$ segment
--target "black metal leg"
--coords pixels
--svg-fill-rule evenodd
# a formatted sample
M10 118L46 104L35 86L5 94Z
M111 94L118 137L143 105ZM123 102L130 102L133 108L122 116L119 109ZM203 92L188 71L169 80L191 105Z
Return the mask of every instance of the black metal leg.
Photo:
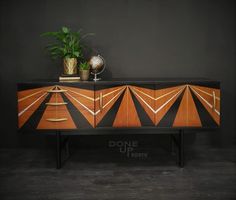
M66 158L67 160L70 156L70 152L69 143L69 136L65 138L63 146L64 146L66 155ZM62 146L62 148L63 148L63 147Z
M179 165L181 168L184 167L184 130L180 130L179 133Z
M174 155L175 155L175 145L174 136L175 135L171 134L171 154Z
M59 131L56 133L57 137L57 149L56 147L57 153L57 169L60 169L61 167L61 132Z

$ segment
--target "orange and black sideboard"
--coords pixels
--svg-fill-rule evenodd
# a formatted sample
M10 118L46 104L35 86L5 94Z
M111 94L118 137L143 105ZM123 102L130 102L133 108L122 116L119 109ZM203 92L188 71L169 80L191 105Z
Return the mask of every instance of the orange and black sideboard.
M18 128L22 131L34 130L49 131L57 131L58 151L61 151L60 144L61 132L76 130L79 134L80 130L93 129L114 129L123 128L127 129L148 128L179 130L179 149L180 165L183 166L183 133L185 129L194 129L201 130L218 128L220 125L220 82L199 78L177 79L169 78L167 79L129 79L128 80L116 79L104 81L72 82L74 83L45 81L20 83L18 85ZM60 168L61 164L60 152L58 158L57 167Z

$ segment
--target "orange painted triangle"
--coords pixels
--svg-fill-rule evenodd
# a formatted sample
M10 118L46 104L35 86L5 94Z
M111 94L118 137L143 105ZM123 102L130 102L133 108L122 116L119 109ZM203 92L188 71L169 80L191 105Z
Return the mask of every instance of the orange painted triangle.
M180 105L173 124L173 127L183 127L181 126L188 127L201 127L201 123L200 118L198 114L197 110L188 86L187 87L182 98Z
M197 126L195 127L200 127L202 126L200 118L195 104L191 93L189 87L187 87L188 105L188 109L187 107L188 113L188 126L193 126L191 127Z
M134 104L130 93L129 88L127 88L124 95L120 106L116 116L115 120L113 124L113 127L137 127L141 126L141 125L136 109Z
M141 123L133 101L129 88L127 88L127 95L128 115L127 126L130 127L140 127L141 125Z

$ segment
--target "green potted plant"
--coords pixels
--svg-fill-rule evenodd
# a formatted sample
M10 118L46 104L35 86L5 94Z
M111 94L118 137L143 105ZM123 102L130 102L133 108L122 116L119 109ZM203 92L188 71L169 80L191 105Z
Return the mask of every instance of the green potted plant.
M90 66L88 62L86 61L81 63L80 64L79 68L80 66L79 72L80 76L80 80L85 81L87 81L89 79L90 71Z
M46 32L41 35L42 36L47 36L55 38L55 42L51 44L50 44L45 48L50 52L52 59L61 58L63 59L64 71L64 75L73 75L77 74L77 67L78 59L83 59L83 46L81 43L82 39L84 39L88 34L82 36L80 31L74 32L72 32L69 28L65 27L62 27L60 31L54 32Z

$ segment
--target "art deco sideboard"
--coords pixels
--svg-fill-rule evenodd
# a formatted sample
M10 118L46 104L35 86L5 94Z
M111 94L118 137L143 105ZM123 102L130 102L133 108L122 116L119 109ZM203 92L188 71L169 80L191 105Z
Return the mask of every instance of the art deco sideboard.
M26 130L57 131L57 133L64 131L76 130L80 133L80 130L106 128L104 129L125 128L152 128L161 129L163 128L181 130L180 141L183 136L183 130L191 128L194 129L219 128L220 124L220 82L206 79L160 79L130 79L126 80L118 79L94 82L90 81L86 82L75 82L71 83L65 82L57 82L47 81L20 83L18 85L18 128L23 131Z

